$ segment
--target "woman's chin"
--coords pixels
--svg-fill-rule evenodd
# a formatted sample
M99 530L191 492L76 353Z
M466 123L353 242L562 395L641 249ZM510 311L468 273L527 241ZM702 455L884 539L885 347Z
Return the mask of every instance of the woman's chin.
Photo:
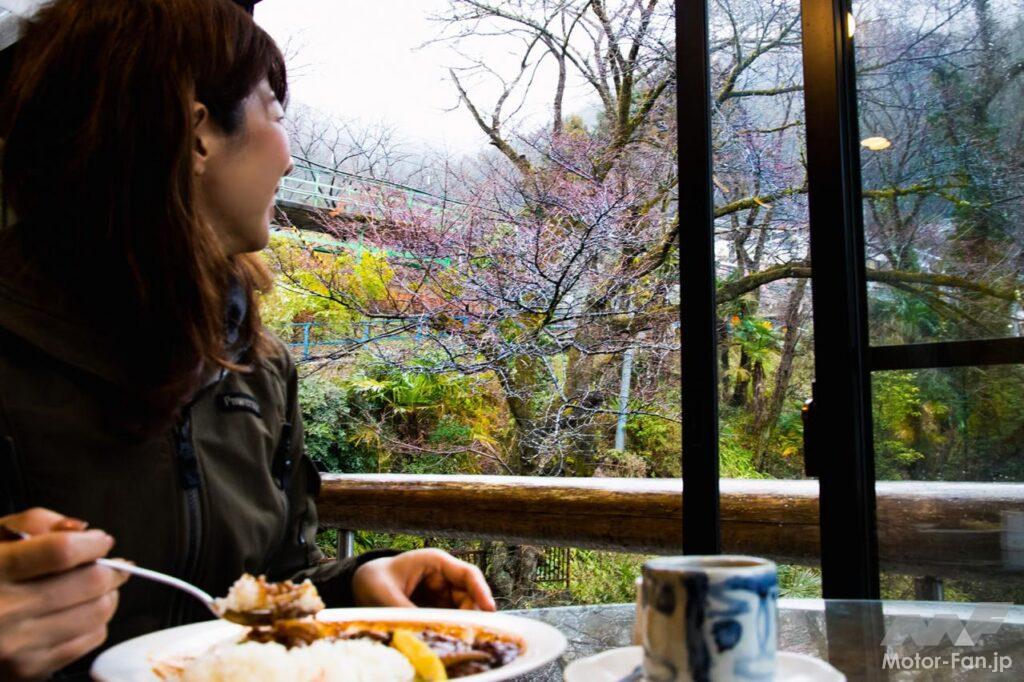
M250 234L250 239L247 240L248 252L254 252L261 251L267 247L269 243L271 226L273 223L273 209L267 215Z
M228 249L228 256L232 256L247 253L255 253L263 250L269 245L269 226L264 225L262 229L250 231L244 235L239 235Z
M258 252L263 250L269 245L269 233L270 235L269 227L268 227L260 233L257 237L255 237L248 252Z

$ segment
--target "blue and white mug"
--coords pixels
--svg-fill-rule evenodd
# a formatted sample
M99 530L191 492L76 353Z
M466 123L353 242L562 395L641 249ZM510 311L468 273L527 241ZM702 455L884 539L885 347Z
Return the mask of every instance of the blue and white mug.
M644 679L650 682L719 682L771 680L774 674L777 633L777 571L774 562L756 557L718 555L714 556L687 556L655 558L644 565L640 611L643 622L640 628L644 653Z

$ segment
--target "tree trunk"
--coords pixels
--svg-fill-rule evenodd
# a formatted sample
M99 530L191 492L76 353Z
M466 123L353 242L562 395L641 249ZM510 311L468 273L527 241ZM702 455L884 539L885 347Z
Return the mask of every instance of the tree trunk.
M720 375L721 402L724 403L728 401L731 389L731 382L729 373L730 367L730 350L728 342L727 323L724 318L719 318L718 322L717 333L718 349L720 365L719 377Z
M766 394L766 387L764 365L760 360L753 363L752 374L752 410L755 416L755 422L758 414L763 414L765 410Z
M749 355L747 354L745 350L741 350L740 358L738 368L741 374L737 374L731 399L729 401L729 405L733 407L741 407L745 405L747 401L748 388L753 371Z
M577 475L591 476L593 472L598 454L596 449L597 433L593 410L602 409L606 403L609 393L602 381L606 370L616 356L608 354L584 354L573 348L567 353L564 392L572 408L559 418L559 410L553 410L554 415L563 421L558 425L558 431L567 435L572 441L571 453L575 460L573 468ZM562 471L550 470L547 475L562 475ZM555 430L553 423L549 430Z
M808 280L799 278L794 286L788 301L785 316L785 328L782 352L779 364L775 373L772 393L761 411L755 412L754 431L756 440L755 457L755 467L760 471L764 470L771 438L783 408L791 379L797 347L801 336L800 327L803 321L802 306Z
M506 404L513 419L515 445L514 449L515 455L512 468L517 475L535 475L538 460L541 455L537 447L537 430L539 426L529 398L536 391L538 369L534 358L520 356L504 365L505 371L497 374L503 390Z
M494 597L500 609L508 609L523 608L536 598L538 592L535 581L536 572L541 550L537 547L525 545L508 545L503 542L487 543L488 560L486 577L492 589Z

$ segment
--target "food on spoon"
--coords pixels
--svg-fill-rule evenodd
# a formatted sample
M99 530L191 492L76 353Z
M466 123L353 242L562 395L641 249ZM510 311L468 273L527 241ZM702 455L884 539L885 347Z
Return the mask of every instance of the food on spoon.
M393 632L391 646L400 652L409 660L419 677L426 682L442 682L448 679L445 666L441 659L424 641L420 639L410 630L399 628Z
M264 576L254 577L249 574L243 574L231 587L227 596L215 600L215 607L222 616L227 613L240 614L260 614L268 623L279 620L301 618L313 615L324 609L324 605L315 587L308 579L297 585L289 580L277 583L268 582Z

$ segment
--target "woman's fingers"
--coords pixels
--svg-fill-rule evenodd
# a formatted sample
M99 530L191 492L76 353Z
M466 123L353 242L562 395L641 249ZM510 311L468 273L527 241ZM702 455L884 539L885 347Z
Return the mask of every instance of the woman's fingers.
M398 582L391 580L385 580L380 582L376 591L376 598L380 604L393 607L400 607L411 608L417 606L406 595L402 590Z
M88 522L78 519L70 517L65 517L53 525L51 529L53 531L82 531L88 528Z
M77 638L64 643L50 650L47 663L50 670L59 670L69 665L103 644L107 637L108 632L106 622L105 624L96 627Z
M98 624L76 638L47 649L36 649L24 652L16 659L8 661L0 661L0 679L26 679L24 680L43 678L54 672L63 668L100 646L107 638L107 624Z
M116 611L119 599L118 592L112 591L92 600L36 618L34 623L26 622L26 626L33 628L34 632L31 643L26 642L26 647L33 649L50 649L79 638L97 627L108 623Z
M106 555L114 545L113 537L99 530L86 531L87 523L44 509L38 508L0 519L0 525L16 534L27 534L29 538L0 542L0 679L31 679L45 677L98 647L107 637L107 625L117 609L119 588L128 575L91 563L96 559Z
M0 581L13 582L29 580L66 571L106 555L114 545L114 538L99 530L77 532L49 532L19 541L0 543Z
M45 676L61 668L102 643L106 636L106 626L116 610L118 602L118 594L115 590L89 602L33 619L21 619L15 622L4 624L0 631L0 679L31 679Z
M45 533L55 529L56 525L69 518L51 510L43 508L33 508L22 512L0 518L0 524L12 530L35 535Z
M22 616L30 618L61 610L92 601L106 594L114 592L127 581L128 574L93 564L80 567L59 575L10 585L9 589L13 595L34 596L34 601L25 600L27 606Z
M444 605L462 608L477 608L488 611L497 610L489 587L480 569L474 565L456 558L446 552L435 549L425 549L406 553L397 558L413 564L416 568L409 573L415 576L419 587L424 588L433 593L435 599ZM468 594L469 600L459 597L456 592ZM411 594L416 585L406 591Z
M497 609L489 587L482 573L478 567L445 554L440 566L443 576L452 587L466 592L480 609L487 611L493 611ZM458 604L459 608L463 607L453 595L453 599Z
M353 578L353 589L358 603L368 605L397 606L413 606L413 601L421 605L463 608L477 608L490 611L496 610L496 606L483 574L477 567L436 549L422 549L404 553L399 556L374 560L359 567Z

